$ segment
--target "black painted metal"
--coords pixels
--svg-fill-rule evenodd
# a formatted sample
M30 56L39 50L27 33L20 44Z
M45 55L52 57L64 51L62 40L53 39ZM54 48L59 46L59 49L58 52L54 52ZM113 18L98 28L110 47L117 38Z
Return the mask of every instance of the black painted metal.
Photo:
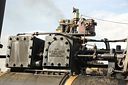
M0 58L6 58L6 55L0 55Z
M0 0L0 38L1 36L2 26L3 22L3 18L4 14L5 4L6 0Z

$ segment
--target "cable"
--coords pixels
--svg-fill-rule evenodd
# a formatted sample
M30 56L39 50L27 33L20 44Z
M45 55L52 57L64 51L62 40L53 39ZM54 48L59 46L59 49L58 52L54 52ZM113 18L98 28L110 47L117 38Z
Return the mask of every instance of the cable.
M97 18L84 15L80 15L82 16L95 19L102 21L114 23L120 24L124 24L128 25L128 23L120 22L112 21L101 19Z

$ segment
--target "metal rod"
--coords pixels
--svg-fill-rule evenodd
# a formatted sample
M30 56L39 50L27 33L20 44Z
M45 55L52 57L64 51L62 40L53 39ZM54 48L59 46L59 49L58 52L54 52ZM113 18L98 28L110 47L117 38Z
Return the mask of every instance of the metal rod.
M84 33L65 33L53 32L45 32L47 33L43 32L36 32L32 33L18 33L17 36L22 35L41 35L54 34L67 35L82 36L84 36L85 35L83 34ZM92 35L86 35L85 36L90 36Z
M116 57L113 55L106 55L102 54L96 55L80 55L82 54L76 56L81 57L90 58L94 58L94 60L103 60L114 61ZM95 58L93 57L96 56Z
M6 55L0 55L0 58L6 58Z
M118 40L108 40L104 41L103 39L99 40L91 39L87 39L86 37L86 41L91 42L126 42L127 38ZM84 40L82 37L81 40Z

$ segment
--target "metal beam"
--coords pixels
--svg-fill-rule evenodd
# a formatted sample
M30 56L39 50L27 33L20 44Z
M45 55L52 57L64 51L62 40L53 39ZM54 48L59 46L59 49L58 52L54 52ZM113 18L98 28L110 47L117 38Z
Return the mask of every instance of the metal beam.
M1 38L2 27L4 14L5 6L6 0L0 0L0 36Z

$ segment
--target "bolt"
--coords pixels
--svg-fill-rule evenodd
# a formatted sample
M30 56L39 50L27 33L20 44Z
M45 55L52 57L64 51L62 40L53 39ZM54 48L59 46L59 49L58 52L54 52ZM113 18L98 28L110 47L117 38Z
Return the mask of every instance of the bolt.
M13 64L14 68L16 65L17 64Z
M69 56L65 57L68 59L69 59Z
M29 59L30 58L33 56L29 55Z
M23 64L19 65L22 67L23 67Z
M63 40L63 37L61 37L60 40Z
M11 46L8 46L8 49L11 49Z
M67 49L67 52L71 51L69 50L71 49Z
M61 66L60 62L59 64L58 62L58 66Z
M66 63L66 67L70 66L68 65L70 64Z
M65 42L66 45L68 45L68 42Z
M10 58L10 55L7 55L8 58Z
M30 67L30 64L28 64L28 67Z
M46 63L43 64L46 66Z
M47 58L47 56L44 57Z
M61 75L61 72L57 73L60 75Z
M11 36L9 39L10 40L12 40Z
M26 40L26 38L23 39Z
M57 38L55 37L52 39L57 40Z
M46 51L48 51L48 48L46 48Z
M54 63L51 63L52 66L54 66Z
M16 40L18 41L19 39L17 36Z
M30 49L32 49L32 46L30 46Z
M48 42L49 46L51 43L52 42Z
M8 63L7 62L6 67L8 67Z

